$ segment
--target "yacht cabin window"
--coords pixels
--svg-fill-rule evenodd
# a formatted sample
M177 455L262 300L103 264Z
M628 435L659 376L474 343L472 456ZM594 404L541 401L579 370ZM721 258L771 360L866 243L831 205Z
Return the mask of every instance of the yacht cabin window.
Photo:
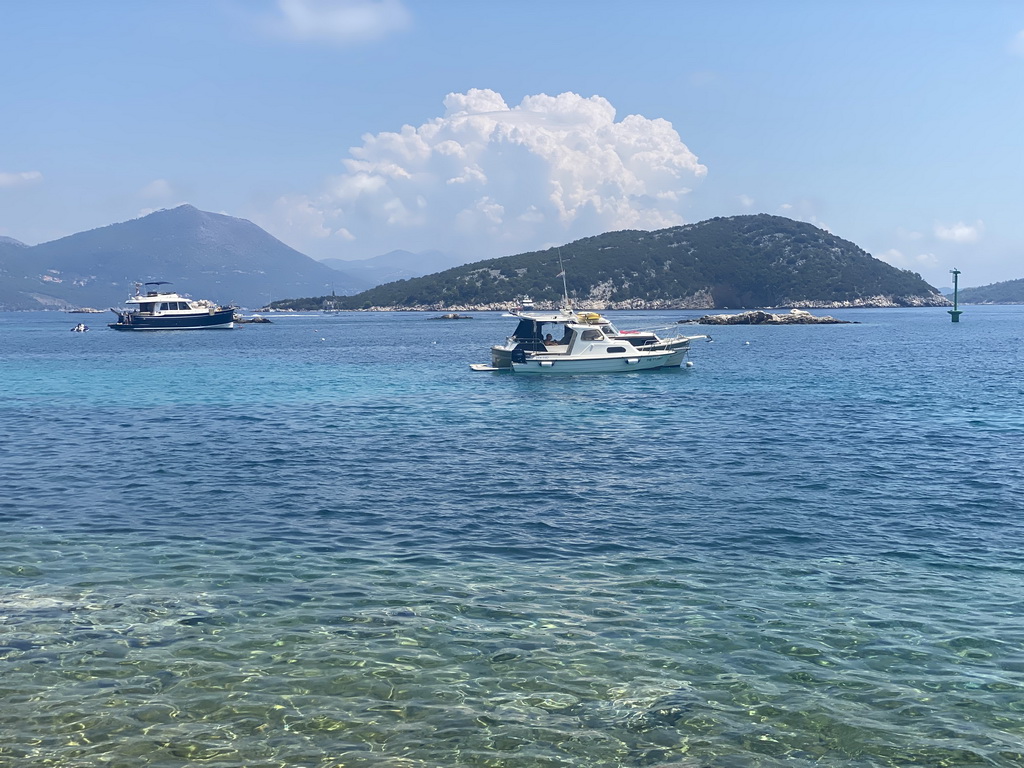
M599 340L603 337L600 331L595 329L589 329L582 331L581 336L581 340L586 341L594 341Z

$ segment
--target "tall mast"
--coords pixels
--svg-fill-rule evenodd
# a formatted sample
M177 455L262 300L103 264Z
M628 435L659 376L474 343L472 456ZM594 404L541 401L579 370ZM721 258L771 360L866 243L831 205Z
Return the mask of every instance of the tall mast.
M563 283L563 303L566 311L571 312L571 308L567 290L566 277L561 255L560 248L558 250L558 255L560 270L559 276L561 276Z

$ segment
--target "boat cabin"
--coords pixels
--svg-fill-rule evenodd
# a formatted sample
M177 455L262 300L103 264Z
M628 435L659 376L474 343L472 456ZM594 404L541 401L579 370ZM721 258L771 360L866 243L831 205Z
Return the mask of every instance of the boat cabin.
M546 351L551 345L545 345L545 337L551 332L555 346L564 346L568 344L571 335L566 324L572 320L572 316L553 313L549 315L536 314L529 316L521 316L514 332L509 338L509 343L514 345L513 349L520 349L525 351L538 352ZM556 339L553 334L558 334Z
M134 297L128 300L128 303L137 304L139 313L156 314L167 312L179 312L183 311L190 312L195 311L188 300L182 300L179 296L172 294L159 295L160 301L150 300L151 296L141 297Z
M527 353L533 353L533 356L555 357L562 356L570 357L611 355L620 356L631 352L635 348L627 342L608 336L600 326L572 323L565 323L565 331L563 337L554 345L545 345L542 340L538 349L530 349L528 345L535 340L529 339L520 342L513 351L511 357L511 362L522 363L528 358Z

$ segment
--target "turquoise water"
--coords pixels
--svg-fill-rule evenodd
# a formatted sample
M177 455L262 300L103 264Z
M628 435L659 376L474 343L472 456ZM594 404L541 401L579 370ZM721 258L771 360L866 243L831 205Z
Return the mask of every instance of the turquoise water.
M940 309L836 311L855 325L711 328L714 343L695 343L689 369L584 377L520 377L469 371L514 325L494 313L449 323L415 313L288 317L231 331L131 334L108 331L105 316L85 316L90 333L69 333L81 315L0 313L0 766L468 767L603 766L1024 766L1024 307L969 307L958 326ZM669 323L689 313L611 313L620 327Z

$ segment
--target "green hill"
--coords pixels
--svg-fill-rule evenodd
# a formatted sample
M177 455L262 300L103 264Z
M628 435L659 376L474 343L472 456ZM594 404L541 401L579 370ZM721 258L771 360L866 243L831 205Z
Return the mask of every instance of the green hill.
M856 245L809 224L775 216L762 214L722 218L656 231L618 231L580 240L562 247L477 262L419 278L394 282L336 300L339 308L497 309L506 307L518 296L527 294L540 304L556 304L563 293L559 262L565 266L570 293L579 308L722 308L796 306L947 306L950 302L913 272L898 269L871 256ZM276 308L311 309L324 305L323 297L274 302Z
M958 303L971 304L1024 304L1024 279L1010 280L984 286L958 289Z

